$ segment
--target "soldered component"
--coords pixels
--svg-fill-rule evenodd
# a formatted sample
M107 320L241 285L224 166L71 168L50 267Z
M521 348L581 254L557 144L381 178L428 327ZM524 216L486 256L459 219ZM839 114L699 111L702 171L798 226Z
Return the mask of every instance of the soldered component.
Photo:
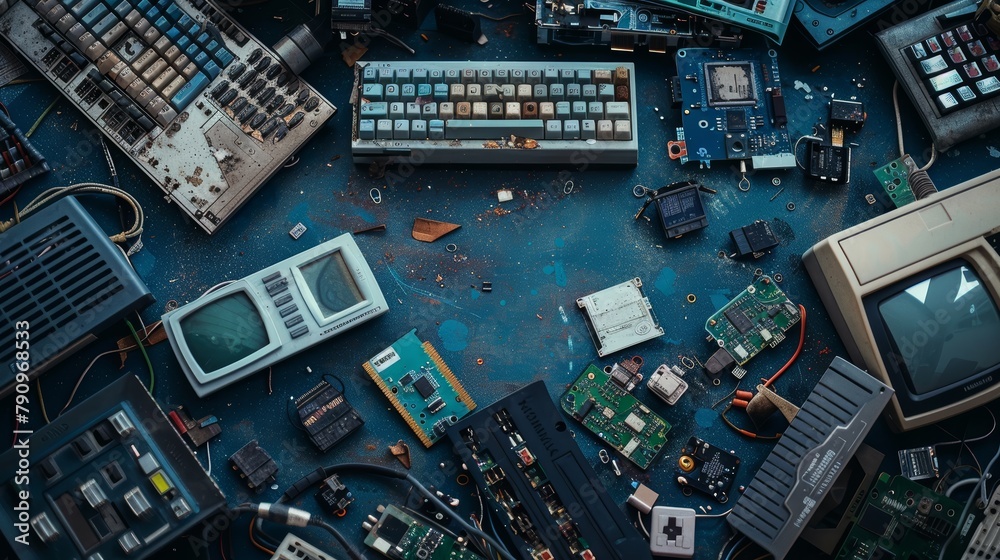
M736 258L750 257L759 258L771 249L778 245L778 240L767 221L758 220L746 226L731 231L729 235L733 242L736 251L730 256Z
M919 480L939 477L938 461L934 445L910 449L898 450L898 456L902 475L911 480Z
M682 487L684 493L689 496L692 489L708 494L721 503L728 502L728 494L739 468L740 460L733 451L726 451L696 437L691 437L686 445L681 451L681 456L678 462L678 472L677 481Z
M337 475L331 475L322 482L319 492L315 495L317 502L326 509L329 513L337 515L345 511L348 505L354 501L354 496L346 486L342 483Z
M356 410L346 399L341 391L326 381L323 380L295 401L299 419L311 441L319 451L326 452L363 426L364 421Z
M708 319L705 326L710 340L714 340L721 349L705 364L709 371L721 372L733 366L721 351L727 352L737 365L741 366L766 347L774 347L786 338L784 333L801 319L799 310L769 276L763 275Z
M299 221L289 232L289 235L294 239L298 239L307 231L307 227Z
M259 492L266 484L275 480L275 475L278 470L278 466L268 453L260 447L257 440L252 440L231 456L229 460L233 469L249 488Z

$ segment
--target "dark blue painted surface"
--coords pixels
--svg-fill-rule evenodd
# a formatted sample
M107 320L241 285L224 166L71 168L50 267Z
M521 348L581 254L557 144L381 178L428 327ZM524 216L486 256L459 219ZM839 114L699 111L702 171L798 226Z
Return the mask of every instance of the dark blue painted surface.
M291 360L263 373L200 401L186 383L166 343L149 350L156 369L156 397L165 408L183 404L196 416L216 414L224 431L211 445L213 475L234 505L248 499L225 459L254 437L279 463L278 487L251 498L273 501L287 485L322 464L360 460L398 466L386 447L400 438L411 446L414 473L444 482L444 490L462 499L465 514L478 509L471 489L441 475L440 464L454 461L444 443L427 453L374 385L367 383L360 364L415 326L419 337L431 341L481 406L532 380L545 379L554 400L589 362L600 362L575 301L577 297L638 276L667 335L616 356L642 355L647 377L659 363L679 364L682 357L704 360L714 351L703 328L705 319L750 283L755 269L784 275L783 290L808 309L808 331L803 355L776 385L780 393L799 403L842 347L800 263L800 254L821 238L886 210L870 169L898 157L891 104L891 75L864 30L819 55L792 31L778 54L793 140L826 119L827 98L856 96L867 105L868 123L858 135L850 186L805 183L799 170L752 174L750 192L737 191L738 169L721 163L709 171L667 160L665 146L681 120L670 104L667 80L673 72L672 56L537 48L528 15L498 23L483 21L489 44L469 46L436 33L430 18L420 34L401 32L422 59L628 60L637 63L640 163L636 168L600 169L577 165L530 168L421 167L378 179L350 161L348 93L354 75L334 52L305 75L340 111L302 152L300 163L282 172L215 236L209 238L162 199L161 193L118 153L114 154L123 186L141 198L147 215L144 249L132 259L159 301L142 314L147 324L157 319L169 299L187 303L219 281L237 278L345 232L385 223L387 231L356 236L390 305L389 313ZM617 501L623 503L634 482L643 482L661 494L659 505L725 510L706 496L683 497L673 479L679 448L695 434L744 458L737 484L747 484L771 445L748 440L727 429L711 406L735 387L728 377L716 388L696 369L686 375L691 388L675 407L669 407L641 387L636 394L673 424L670 444L652 469L641 473L621 459L622 477L599 461L597 440L574 423L576 438ZM62 100L34 136L55 170L26 188L17 201L23 205L46 187L89 181L110 181L102 153L87 138L85 121ZM325 372L340 376L348 386L347 396L368 422L359 434L322 456L284 418L287 401L311 388ZM653 188L684 179L697 179L719 192L704 197L710 226L683 238L666 240L655 220L631 220L641 202L630 192L637 182ZM943 187L998 167L1000 134L994 133L944 153L929 174ZM380 503L404 498L406 487L365 478L348 478L357 499L346 518L333 520L361 548L361 521ZM717 256L730 249L728 231L757 219L770 220L782 243L771 254L755 261L740 262ZM61 408L81 370L126 331L122 327L43 378L49 414ZM57 94L47 84L4 87L0 97L24 130ZM240 18L271 41L304 17L297 8L272 6L248 8ZM78 401L126 371L148 377L142 357L131 356L122 369L114 356L101 359L81 386ZM946 435L931 427L891 441L880 424L871 440L888 455L884 468L898 474L894 447L944 439ZM723 519L698 520L698 558L714 558L730 534ZM797 326L785 343L748 363L748 380L771 375L795 349ZM462 224L460 229L432 245L412 240L409 231L416 216ZM912 110L904 103L907 146L920 162L929 142ZM113 201L89 196L85 203L111 231L118 227ZM248 546L245 520L240 520L232 537L237 558L265 557ZM382 41L374 42L366 60L403 58L404 53ZM467 2L467 7L501 16L521 7L517 4ZM336 555L339 548L324 533L299 529L298 534ZM287 232L299 221L309 230L296 241ZM497 189L511 188L515 200L498 204ZM793 85L796 79L810 84L813 100ZM381 205L369 198L371 188L381 189ZM484 280L494 283L491 294L477 290ZM957 449L944 450L943 463L953 460ZM878 203L867 205L865 194L875 193ZM166 557L190 553L183 545ZM303 506L318 511L310 497ZM950 429L965 429L961 418Z

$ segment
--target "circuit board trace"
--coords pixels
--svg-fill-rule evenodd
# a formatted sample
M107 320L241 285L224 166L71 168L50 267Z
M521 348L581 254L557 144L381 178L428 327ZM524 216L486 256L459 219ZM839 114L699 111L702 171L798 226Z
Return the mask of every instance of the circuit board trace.
M666 435L671 425L623 388L614 383L608 373L591 363L560 399L563 410L577 420L641 469L645 470L650 467L666 442Z

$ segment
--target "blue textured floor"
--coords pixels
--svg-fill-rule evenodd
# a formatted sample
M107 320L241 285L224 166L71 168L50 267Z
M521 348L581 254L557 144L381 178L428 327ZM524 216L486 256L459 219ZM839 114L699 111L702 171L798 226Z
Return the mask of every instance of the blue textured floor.
M682 357L705 360L714 349L705 339L704 320L750 282L755 268L784 275L783 290L808 309L808 334L802 357L777 385L780 393L799 403L842 347L800 263L800 255L817 240L887 210L870 170L897 157L890 92L892 75L864 30L819 55L791 31L779 55L792 138L811 133L815 123L825 120L828 97L857 97L866 104L869 120L861 133L847 140L857 142L850 186L806 184L799 170L753 174L750 192L737 191L738 170L721 164L705 172L667 159L665 147L680 119L670 107L668 81L674 69L671 56L536 47L529 15L498 23L483 21L489 44L472 47L435 33L431 18L425 26L426 42L416 33L402 33L420 60L630 60L637 66L640 165L629 169L421 167L401 181L372 178L367 167L351 164L348 97L353 75L335 52L305 75L340 111L301 153L301 162L279 174L212 238L162 200L162 195L119 151L114 153L122 184L143 202L147 217L143 250L132 259L158 301L142 314L147 323L157 320L168 300L188 302L219 281L240 277L344 232L384 223L387 231L356 236L390 305L389 313L274 368L270 393L266 371L202 401L196 398L165 343L151 349L159 402L166 406L185 405L197 416L216 414L224 431L211 445L213 474L233 505L247 499L225 459L254 437L280 463L278 486L282 489L318 465L346 461L370 461L397 466L386 445L402 438L413 452L413 472L427 477L452 458L444 444L427 453L376 388L364 383L360 364L415 326L421 338L432 342L481 406L534 379L546 379L554 400L589 362L600 362L575 301L577 297L638 276L667 335L616 356L638 354L646 360L646 376L660 363L679 364ZM744 460L737 484L748 484L771 445L747 440L727 429L711 406L734 388L733 378L716 388L696 369L686 375L691 387L676 407L669 407L641 388L636 394L673 424L668 447L648 473L638 471L621 459L622 477L600 462L595 438L575 424L577 440L616 500L623 504L635 480L660 492L660 506L727 508L699 495L684 498L673 479L679 449L692 434L734 451ZM62 100L33 137L55 170L29 186L17 199L22 205L47 187L86 181L110 181L103 155L85 138L86 123L68 103ZM348 383L347 396L368 422L361 432L324 456L285 420L286 402L314 385L323 373L335 373ZM684 179L698 179L719 193L706 196L709 228L677 240L667 240L655 222L631 220L641 202L630 192L637 183L653 188ZM1000 134L994 133L945 153L929 174L942 187L999 167ZM364 478L346 480L358 499L336 524L361 548L361 521L380 503L403 498L406 489ZM758 261L740 262L716 256L729 248L728 231L758 219L771 221L782 244ZM45 376L44 391L50 413L62 407L79 373L96 353L113 348L119 329ZM0 97L25 131L57 93L45 83L3 88ZM250 9L239 18L271 42L303 17L298 10L273 7ZM126 371L148 377L142 358L132 356L121 371L114 356L101 360L81 386L79 401ZM890 441L880 424L871 439L886 455L885 471L899 473L893 446L940 440L943 433L931 427ZM723 519L698 521L697 558L715 558L730 533ZM460 229L432 245L409 237L414 216L460 223ZM749 362L750 379L770 375L794 350L797 326L786 342ZM908 148L921 163L929 142L908 104L904 103ZM92 197L86 204L111 231L118 226L112 201ZM237 559L266 557L249 546L243 519L232 537ZM406 53L378 40L364 59L399 59ZM520 8L519 4L455 3L501 16ZM339 548L323 533L301 529L300 535L337 556ZM473 490L450 481L444 487L473 511ZM497 204L497 188L512 188L515 200ZM287 234L297 221L309 228L298 241ZM814 99L792 86L795 79L811 85ZM267 490L254 499L277 499L281 490ZM481 281L493 282L492 294L477 291ZM369 198L371 188L381 189L381 205ZM864 201L869 192L879 199L873 206Z

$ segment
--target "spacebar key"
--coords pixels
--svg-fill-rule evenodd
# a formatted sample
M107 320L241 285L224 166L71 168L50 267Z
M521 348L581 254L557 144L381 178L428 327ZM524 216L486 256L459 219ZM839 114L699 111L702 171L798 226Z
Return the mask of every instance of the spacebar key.
M506 138L511 135L532 138L544 138L544 122L540 119L516 120L462 120L455 119L445 121L445 139L497 139Z

